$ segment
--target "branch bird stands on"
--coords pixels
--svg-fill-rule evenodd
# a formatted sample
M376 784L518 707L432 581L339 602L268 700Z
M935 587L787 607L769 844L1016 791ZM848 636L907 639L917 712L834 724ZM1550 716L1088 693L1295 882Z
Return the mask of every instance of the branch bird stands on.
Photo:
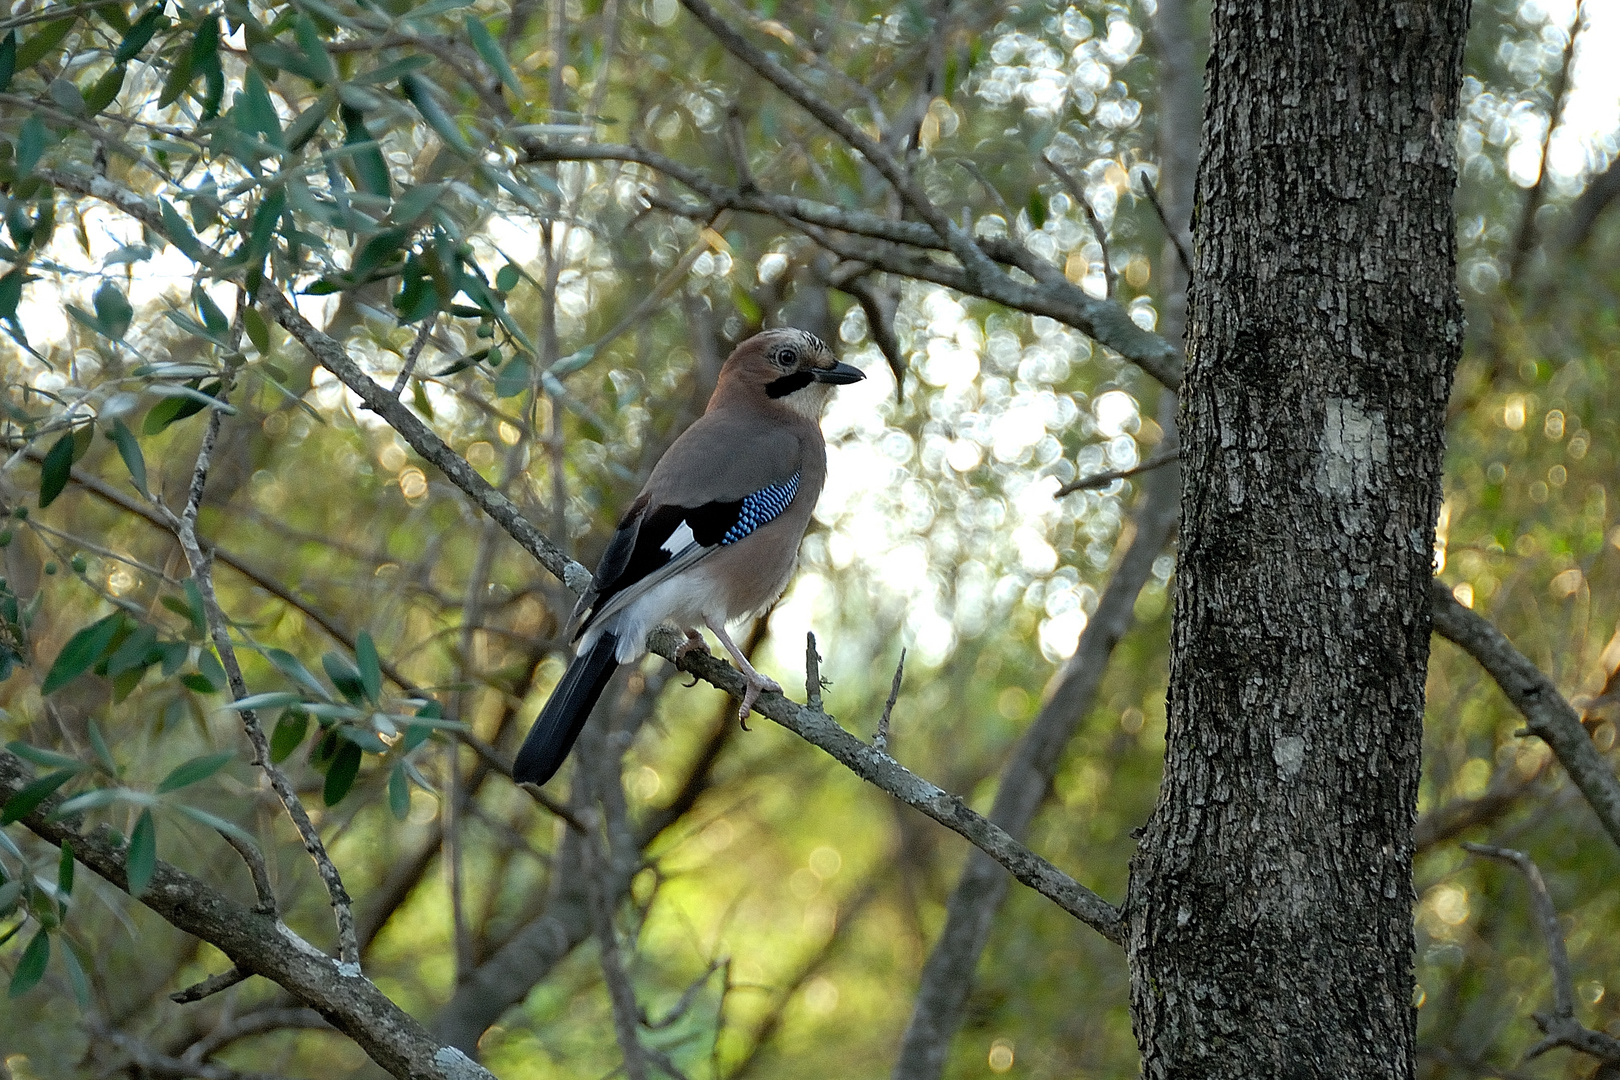
M576 655L528 735L516 759L512 775L517 783L545 784L561 766L616 668L644 654L648 632L661 624L674 624L687 634L676 656L705 648L697 626L705 625L713 632L746 679L739 718L745 720L761 692L782 690L776 682L759 674L728 635L726 624L768 608L785 590L826 473L826 453L818 419L833 387L864 379L862 371L840 362L820 339L799 329L768 330L742 343L725 362L705 413L672 444L624 515L573 615Z

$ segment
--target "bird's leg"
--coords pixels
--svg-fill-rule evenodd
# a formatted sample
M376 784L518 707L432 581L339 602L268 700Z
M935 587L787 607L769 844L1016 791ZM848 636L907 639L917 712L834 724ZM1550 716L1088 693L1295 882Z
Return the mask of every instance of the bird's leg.
M780 684L758 673L726 632L723 624L717 624L714 620L706 619L706 624L716 635L744 676L747 684L739 714L739 722L747 730L746 720L762 691L783 692Z

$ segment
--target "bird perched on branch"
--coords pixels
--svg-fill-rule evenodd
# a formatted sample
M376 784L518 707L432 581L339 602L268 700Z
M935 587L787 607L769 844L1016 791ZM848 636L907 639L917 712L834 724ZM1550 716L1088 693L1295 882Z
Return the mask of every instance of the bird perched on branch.
M575 610L572 624L577 653L521 747L512 771L515 782L543 784L559 769L616 668L645 654L647 633L661 624L674 624L688 635L679 652L705 647L697 626L705 625L713 632L748 681L740 713L744 720L762 691L782 688L756 671L725 630L728 623L767 608L785 590L826 474L826 453L818 419L833 387L865 378L860 370L840 362L820 339L799 329L766 330L742 343L724 363L705 413L670 446L621 520Z

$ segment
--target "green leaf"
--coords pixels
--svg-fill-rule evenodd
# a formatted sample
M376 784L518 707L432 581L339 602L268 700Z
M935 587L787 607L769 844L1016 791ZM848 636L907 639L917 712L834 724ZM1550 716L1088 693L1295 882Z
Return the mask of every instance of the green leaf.
M462 133L434 96L432 83L420 74L410 73L401 78L401 85L405 94L429 125L450 148L465 157L473 156L473 150Z
M116 419L108 435L115 445L129 472L135 487L143 495L149 496L147 485L147 474L143 454L136 438L121 419Z
M402 763L395 765L390 774L388 785L388 799L391 812L396 819L402 821L407 818L410 808L410 799L408 781Z
M1030 191L1026 206L1032 226L1036 229L1042 228L1047 218L1047 206L1046 201L1039 189Z
M223 312L204 289L198 286L193 289L194 301L205 326L214 335L222 337L229 332L230 322Z
M277 647L264 650L265 657L285 675L297 682L315 695L325 700L329 700L330 696L325 688L301 662L292 654Z
M279 718L272 734L270 750L272 762L278 764L285 760L302 742L308 730L309 718L307 714L295 709L287 709Z
M186 91L193 79L193 64L190 50L185 50L174 55L169 73L160 91L158 101L159 108L166 108L174 103Z
M329 87L317 98L316 102L297 116L288 126L285 132L286 146L289 152L298 153L318 131L322 122L330 115L338 97L336 88Z
M121 65L134 58L156 33L168 23L163 14L164 3L160 2L149 9L133 24L121 41L114 55L114 63Z
M184 254L198 264L210 262L210 252L197 238L175 208L166 199L159 199L159 206L166 238Z
M50 750L34 747L20 741L12 741L6 744L8 750L17 756L36 764L50 768L80 771L86 766L74 758Z
M0 918L4 918L10 915L15 908L22 892L24 883L21 879L15 879L6 882L0 886Z
M133 316L133 309L121 289L110 279L106 279L94 295L94 304L97 316L106 335L116 341L122 339L130 326Z
M531 368L526 358L520 356L515 358L501 369L495 384L495 393L498 398L512 397L530 388L531 379Z
M367 699L375 704L381 699L381 678L379 657L373 640L368 631L362 629L357 636L356 655L359 676Z
M127 800L136 794L125 788L117 787L92 789L76 795L66 800L55 809L50 816L52 820L59 820L92 810L104 808L122 800Z
M524 99L524 90L498 43L481 20L472 15L467 15L464 23L465 29L476 51L505 86L520 100Z
M85 109L89 115L94 116L113 103L122 88L127 71L126 67L120 63L110 68L99 77L83 95Z
M121 612L116 612L82 629L71 637L56 658L41 687L41 695L49 695L87 670L102 658L120 627L124 616Z
M15 154L15 167L19 176L25 176L32 172L46 149L52 141L50 133L38 116L30 116L23 124L19 132Z
M142 811L131 834L126 861L127 888L131 896L138 897L145 891L150 882L156 867L156 848L155 825L149 808Z
M106 662L106 673L109 678L115 678L127 672L137 669L143 669L162 658L162 651L157 647L157 630L150 626L140 626L112 651Z
M20 266L13 269L0 278L0 319L14 319L21 296L21 291L28 278L24 269Z
M50 955L50 938L47 930L41 928L30 941L19 960L9 984L8 997L13 998L19 997L33 988L43 977Z
M0 43L0 93L8 88L16 67L17 49L17 38L15 29L11 29Z
M87 734L93 750L104 770L110 775L117 776L119 771L97 722L92 718L87 725Z
M300 704L302 699L298 694L285 691L276 691L251 695L231 703L229 708L237 711L246 710L281 708Z
M76 16L72 15L47 23L29 39L18 46L15 58L16 70L26 70L43 59L61 44L71 30L76 20Z
M261 356L269 356L271 349L269 329L262 315L254 308L246 308L243 312L244 328L249 339Z
M357 187L364 192L386 198L391 197L392 189L389 171L380 149L364 122L364 113L346 104L341 105L339 112L346 131L345 146L360 147L352 152L351 160Z
M156 788L157 793L162 794L177 790L194 784L210 777L232 761L235 755L231 752L226 751L195 757L175 767Z
M61 955L64 967L68 970L69 979L76 1001L82 1010L88 1011L91 1005L89 982L82 965L74 951L72 944L64 939Z
M199 586L194 578L187 578L183 583L183 588L186 595L187 613L196 634L200 637L206 637L208 630L205 605Z
M365 685L358 670L343 656L335 652L326 652L322 658L322 665L328 676L339 691L350 703L358 705L365 699Z
M337 73L318 30L313 21L300 12L294 19L294 37L308 64L307 70L312 82L319 84L328 84L337 81Z
M0 810L0 825L8 825L28 815L58 789L75 775L77 770L64 769L34 780L11 796Z
M344 798L351 788L358 773L363 754L359 746L350 741L342 741L327 771L323 791L324 802L329 807L334 806Z
M218 692L218 687L205 676L199 673L185 673L180 676L180 682L187 688L195 692L206 695Z
M232 837L256 850L258 845L254 837L244 829L228 820L189 805L177 802L171 804L173 809L208 827Z
M48 507L64 490L70 477L74 447L74 433L70 431L60 436L47 453L42 464L38 505L41 510Z
M71 842L64 840L61 847L58 869L58 890L65 895L71 895L74 881L74 860Z
M503 292L510 292L519 282L521 278L521 273L518 267L508 263L499 270L496 275L496 287Z

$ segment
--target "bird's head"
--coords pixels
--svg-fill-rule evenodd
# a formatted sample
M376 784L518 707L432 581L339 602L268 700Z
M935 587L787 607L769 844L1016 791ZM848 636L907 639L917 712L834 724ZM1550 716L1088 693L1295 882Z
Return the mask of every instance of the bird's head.
M866 377L859 369L840 362L826 344L813 334L794 328L777 328L762 332L741 343L723 365L714 397L710 404L711 410L734 394L756 397L761 395L814 419L818 417L833 386L856 382Z

